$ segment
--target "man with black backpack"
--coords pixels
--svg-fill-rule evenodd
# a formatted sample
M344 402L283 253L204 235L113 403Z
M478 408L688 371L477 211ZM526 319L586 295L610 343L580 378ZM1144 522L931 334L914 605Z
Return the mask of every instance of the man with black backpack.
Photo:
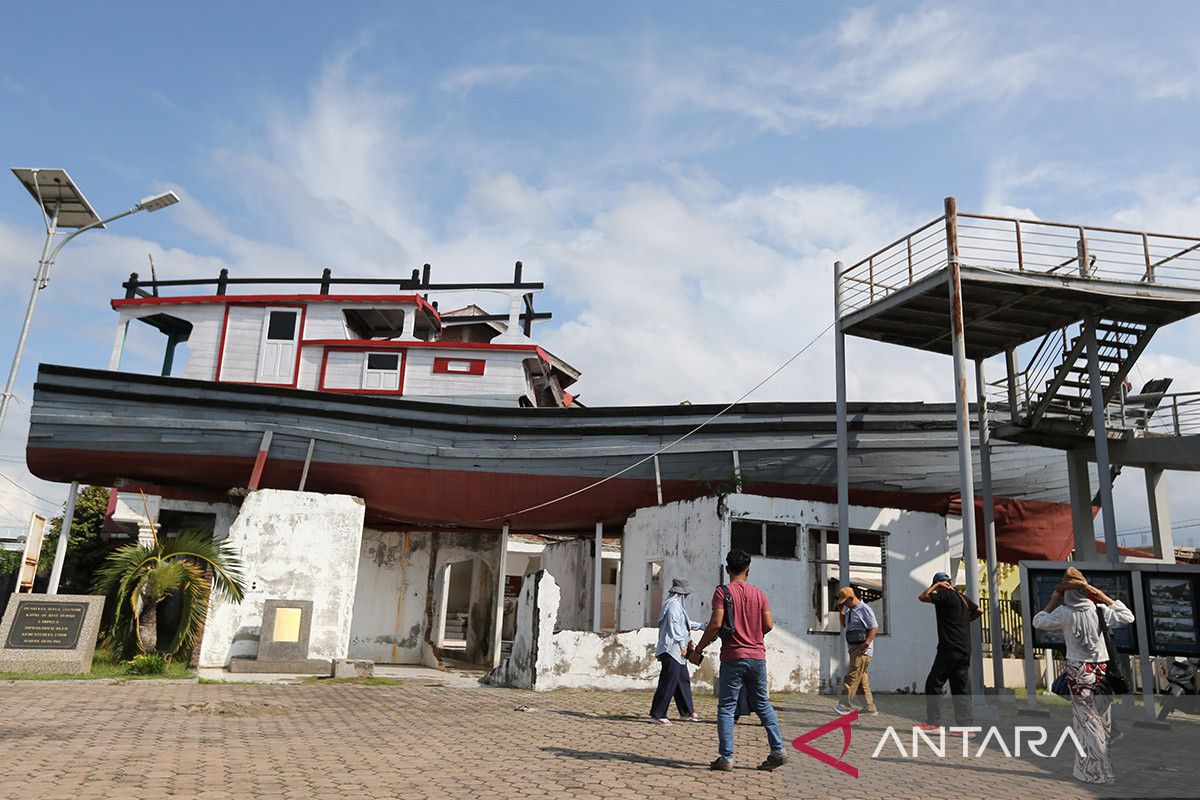
M719 636L722 640L718 686L718 708L717 719L719 755L710 765L710 770L732 771L734 746L734 714L743 684L749 688L750 707L759 716L766 733L771 754L757 768L761 770L773 770L786 763L787 759L777 717L768 697L764 635L773 628L773 619L765 592L748 582L751 557L745 551L734 549L727 555L726 566L729 582L715 589L712 601L712 615L699 643L689 658L698 665L705 647Z

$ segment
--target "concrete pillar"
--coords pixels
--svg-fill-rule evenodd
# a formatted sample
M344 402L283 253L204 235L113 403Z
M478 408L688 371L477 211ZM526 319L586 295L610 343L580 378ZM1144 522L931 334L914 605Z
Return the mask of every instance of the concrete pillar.
M1146 468L1144 472L1148 507L1151 525L1153 554L1155 558L1163 559L1170 563L1175 563L1175 549L1171 518L1169 509L1166 482L1163 470Z
M601 630L602 576L603 560L602 556L603 538L603 522L596 522L595 528L592 588L592 630L597 633Z
M509 541L509 524L505 522L499 535L499 554L496 581L494 616L492 628L492 638L490 650L492 669L500 666L502 647L502 638L507 560L507 549Z
M1090 482L1090 464L1085 453L1076 451L1066 451L1074 542L1074 559L1078 561L1093 561L1097 560L1093 522L1092 501Z

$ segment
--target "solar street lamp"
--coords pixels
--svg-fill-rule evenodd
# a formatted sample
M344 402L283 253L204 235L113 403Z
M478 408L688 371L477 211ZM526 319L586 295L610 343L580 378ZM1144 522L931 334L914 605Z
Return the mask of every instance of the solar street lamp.
M142 199L130 209L103 219L98 216L65 170L41 168L13 168L12 172L38 203L43 213L46 232L45 243L35 276L33 286L9 375L0 402L0 430L4 423L39 292L46 287L55 258L64 246L81 233L97 228L103 228L109 223L141 211L154 212L179 202L179 196L170 191ZM74 229L55 244L63 229Z
M104 228L106 224L141 211L154 212L179 202L179 196L170 191L144 198L127 210L103 219L98 216L64 169L13 168L12 172L38 203L42 211L46 233L44 245L10 371L0 403L0 430L5 419L39 292L46 287L55 258L64 246L81 233L97 228ZM68 543L78 490L78 482L72 482L68 495L48 587L47 594L57 594ZM65 229L74 229L69 233L59 233Z

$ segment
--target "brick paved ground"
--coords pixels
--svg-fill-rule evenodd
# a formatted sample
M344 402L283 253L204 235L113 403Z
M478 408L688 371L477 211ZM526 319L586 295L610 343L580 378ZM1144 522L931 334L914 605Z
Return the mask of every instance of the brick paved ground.
M705 768L715 754L714 702L710 697L698 697L699 710L709 722L654 726L644 720L649 693L563 691L540 694L512 690L450 687L419 681L397 686L337 685L199 685L0 682L0 795L7 798L178 798L656 797L1036 797L1098 796L1070 779L1070 759L1006 759L991 750L981 758L903 759L891 748L872 760L871 754L888 724L907 729L918 708L913 698L881 697L882 716L859 718L846 760L862 770L857 780L797 752L782 770L767 774L751 769L766 753L761 728L743 724L737 728L738 768L734 773L711 773ZM1120 783L1106 794L1152 797L1197 795L1197 723L1179 722L1170 733L1131 730L1114 755ZM792 695L775 697L788 739L830 720L830 698ZM840 733L820 741L823 750L840 751Z

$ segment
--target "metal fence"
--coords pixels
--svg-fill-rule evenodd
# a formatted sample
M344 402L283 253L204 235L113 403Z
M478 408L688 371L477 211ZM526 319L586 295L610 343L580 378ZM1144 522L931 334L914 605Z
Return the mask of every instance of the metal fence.
M999 638L1002 655L1006 658L1022 658L1024 654L1023 626L1019 601L1002 599L998 601L1000 608L1000 628L1001 634ZM990 657L992 650L991 605L993 601L989 598L982 598L980 606L984 613L981 619L983 648L985 657ZM1040 657L1042 650L1035 650L1035 654Z
M878 301L946 267L953 252L961 265L1014 272L1027 272L1136 283L1157 283L1200 289L1200 238L1177 235L956 212L941 216L839 272L842 316Z

